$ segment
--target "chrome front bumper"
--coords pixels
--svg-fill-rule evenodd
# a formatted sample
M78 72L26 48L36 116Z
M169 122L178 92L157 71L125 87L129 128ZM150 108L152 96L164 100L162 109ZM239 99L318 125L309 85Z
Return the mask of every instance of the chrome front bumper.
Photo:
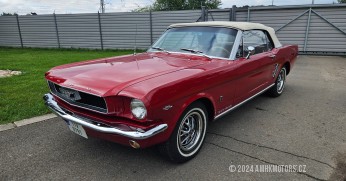
M87 120L83 120L83 118L77 117L76 117L65 112L57 103L54 99L54 97L49 93L45 94L43 98L47 107L51 109L55 114L61 117L65 120L71 121L81 125L99 132L115 134L130 138L139 140L148 138L153 136L167 129L167 124L161 124L154 127L149 130L145 131L125 131L115 127L107 127L96 125Z

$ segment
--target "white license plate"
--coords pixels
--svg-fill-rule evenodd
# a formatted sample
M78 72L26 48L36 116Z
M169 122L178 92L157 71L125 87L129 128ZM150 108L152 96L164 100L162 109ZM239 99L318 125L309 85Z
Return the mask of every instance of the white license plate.
M71 131L85 138L89 138L88 137L83 127L79 124L69 121L68 122L68 126Z

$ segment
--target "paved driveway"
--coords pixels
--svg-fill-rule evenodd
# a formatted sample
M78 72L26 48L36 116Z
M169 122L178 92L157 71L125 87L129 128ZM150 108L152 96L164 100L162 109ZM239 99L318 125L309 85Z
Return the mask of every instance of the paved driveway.
M69 131L64 122L57 118L34 124L0 132L0 180L126 180L254 180L306 180L327 179L335 170L338 161L346 151L346 58L336 57L300 56L294 68L288 77L285 93L280 97L274 99L263 95L256 98L224 117L210 124L205 144L197 157L186 164L173 164L161 157L154 148L142 150L136 150L105 141L91 138L87 140ZM284 165L306 165L306 172L300 173L260 173L256 172L238 173L229 171L230 165L269 165L267 164Z

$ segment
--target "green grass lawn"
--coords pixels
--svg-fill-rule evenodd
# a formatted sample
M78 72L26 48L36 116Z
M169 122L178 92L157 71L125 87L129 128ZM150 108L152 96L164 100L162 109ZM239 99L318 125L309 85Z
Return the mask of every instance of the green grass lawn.
M26 48L22 49L18 48L6 48L0 47L0 69L3 70L9 69L23 71L22 75L3 78L0 78L0 124L3 124L23 119L50 113L50 112L45 106L43 102L42 96L49 91L47 84L44 78L44 73L54 66L85 60L128 54L134 53L130 50L109 50L103 51L99 50L55 49L36 49Z

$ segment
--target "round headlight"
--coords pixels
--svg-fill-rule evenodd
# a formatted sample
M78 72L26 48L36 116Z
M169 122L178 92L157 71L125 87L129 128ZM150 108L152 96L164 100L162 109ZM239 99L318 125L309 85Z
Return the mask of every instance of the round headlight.
M131 111L134 116L139 119L144 119L146 117L147 111L145 106L143 102L137 99L132 99L131 104Z

